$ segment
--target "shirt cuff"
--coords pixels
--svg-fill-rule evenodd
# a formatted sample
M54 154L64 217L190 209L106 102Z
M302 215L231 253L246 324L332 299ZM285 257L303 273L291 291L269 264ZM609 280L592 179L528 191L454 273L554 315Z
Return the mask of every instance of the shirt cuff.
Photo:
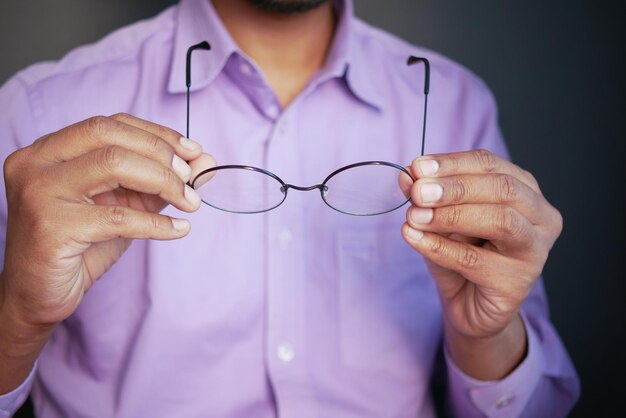
M10 418L15 412L24 402L28 396L30 391L30 388L34 379L37 367L37 362L35 364L26 378L17 388L10 392L0 396L0 418Z
M444 352L447 366L448 382L452 404L456 416L468 417L473 416L485 416L492 418L517 417L521 414L539 382L545 367L545 358L537 334L530 325L525 315L521 313L527 336L527 355L514 371L501 380L497 381L481 381L464 374L453 361L444 347Z

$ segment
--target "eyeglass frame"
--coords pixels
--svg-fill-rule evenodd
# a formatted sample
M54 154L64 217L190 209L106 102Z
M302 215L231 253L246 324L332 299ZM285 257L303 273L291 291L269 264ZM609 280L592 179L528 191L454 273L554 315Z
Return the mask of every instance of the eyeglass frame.
M336 211L350 216L373 216L380 215L397 210L411 200L409 197L399 205L387 211L370 214L357 214L344 211L334 207L324 198L324 191L328 190L326 183L336 175L344 171L357 167L371 165L382 165L395 168L408 175L411 180L415 181L414 177L406 168L394 163L383 161L365 161L351 164L342 167L329 174L321 184L303 187L285 183L279 176L265 169L247 165L228 165L216 166L202 171L198 174L188 183L190 187L194 188L196 181L201 177L211 172L227 169L241 169L253 171L267 175L280 183L283 198L279 203L268 209L247 212L233 211L217 207L205 202L209 206L227 212L241 214L254 214L267 212L277 208L286 200L288 189L294 189L300 191L308 191L319 189L322 199L327 206ZM410 55L407 60L407 67L422 62L425 66L424 89L424 112L422 124L422 135L420 156L424 156L428 97L430 86L430 63L427 58ZM210 51L211 47L208 41L203 41L188 48L186 56L186 103L187 107L186 120L186 137L190 138L190 100L191 78L191 61L193 52L198 49Z

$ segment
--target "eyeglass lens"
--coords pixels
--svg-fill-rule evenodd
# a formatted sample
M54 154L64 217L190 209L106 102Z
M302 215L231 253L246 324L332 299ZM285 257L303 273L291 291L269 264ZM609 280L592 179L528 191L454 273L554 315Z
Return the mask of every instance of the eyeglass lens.
M257 170L233 167L234 168L220 168L212 172L206 173L201 176L214 176L201 187L194 187L198 192L204 203L221 210L238 213L256 213L269 210L281 204L286 197L286 193L282 189L282 184L271 176ZM202 184L205 180L199 177L193 182Z

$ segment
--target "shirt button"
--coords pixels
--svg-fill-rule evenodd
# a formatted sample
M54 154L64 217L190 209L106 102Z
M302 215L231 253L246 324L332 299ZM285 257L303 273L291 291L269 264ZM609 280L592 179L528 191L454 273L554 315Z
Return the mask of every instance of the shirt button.
M279 112L279 110L277 106L275 105L271 105L266 109L266 113L268 117L272 118L276 118L278 116Z
M506 407L506 406L510 405L514 398L514 395L508 394L503 396L497 401L496 406L497 409L501 409Z
M293 236L290 230L285 228L280 231L278 235L278 240L282 249L285 250L288 248L293 239Z
M239 69L242 74L246 76L250 76L252 74L252 70L251 66L247 63L245 62L241 62L239 68Z
M278 347L277 351L277 355L280 360L285 363L290 363L293 359L295 355L295 353L293 347L288 343L283 343Z
M286 133L288 129L288 123L285 119L285 121L280 122L278 130L281 135L287 134Z

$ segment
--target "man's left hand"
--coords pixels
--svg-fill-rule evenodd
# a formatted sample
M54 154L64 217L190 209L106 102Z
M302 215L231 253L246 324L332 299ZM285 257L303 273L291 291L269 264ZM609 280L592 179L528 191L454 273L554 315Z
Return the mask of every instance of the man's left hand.
M413 204L407 211L407 222L402 229L403 237L411 246L425 257L440 293L447 335L451 332L468 339L489 339L502 333L515 321L519 322L519 310L541 272L550 250L562 229L562 218L559 212L544 198L534 177L528 172L488 151L478 150L466 152L423 156L415 160L410 169L416 181L412 184L403 184L405 192L410 194Z

